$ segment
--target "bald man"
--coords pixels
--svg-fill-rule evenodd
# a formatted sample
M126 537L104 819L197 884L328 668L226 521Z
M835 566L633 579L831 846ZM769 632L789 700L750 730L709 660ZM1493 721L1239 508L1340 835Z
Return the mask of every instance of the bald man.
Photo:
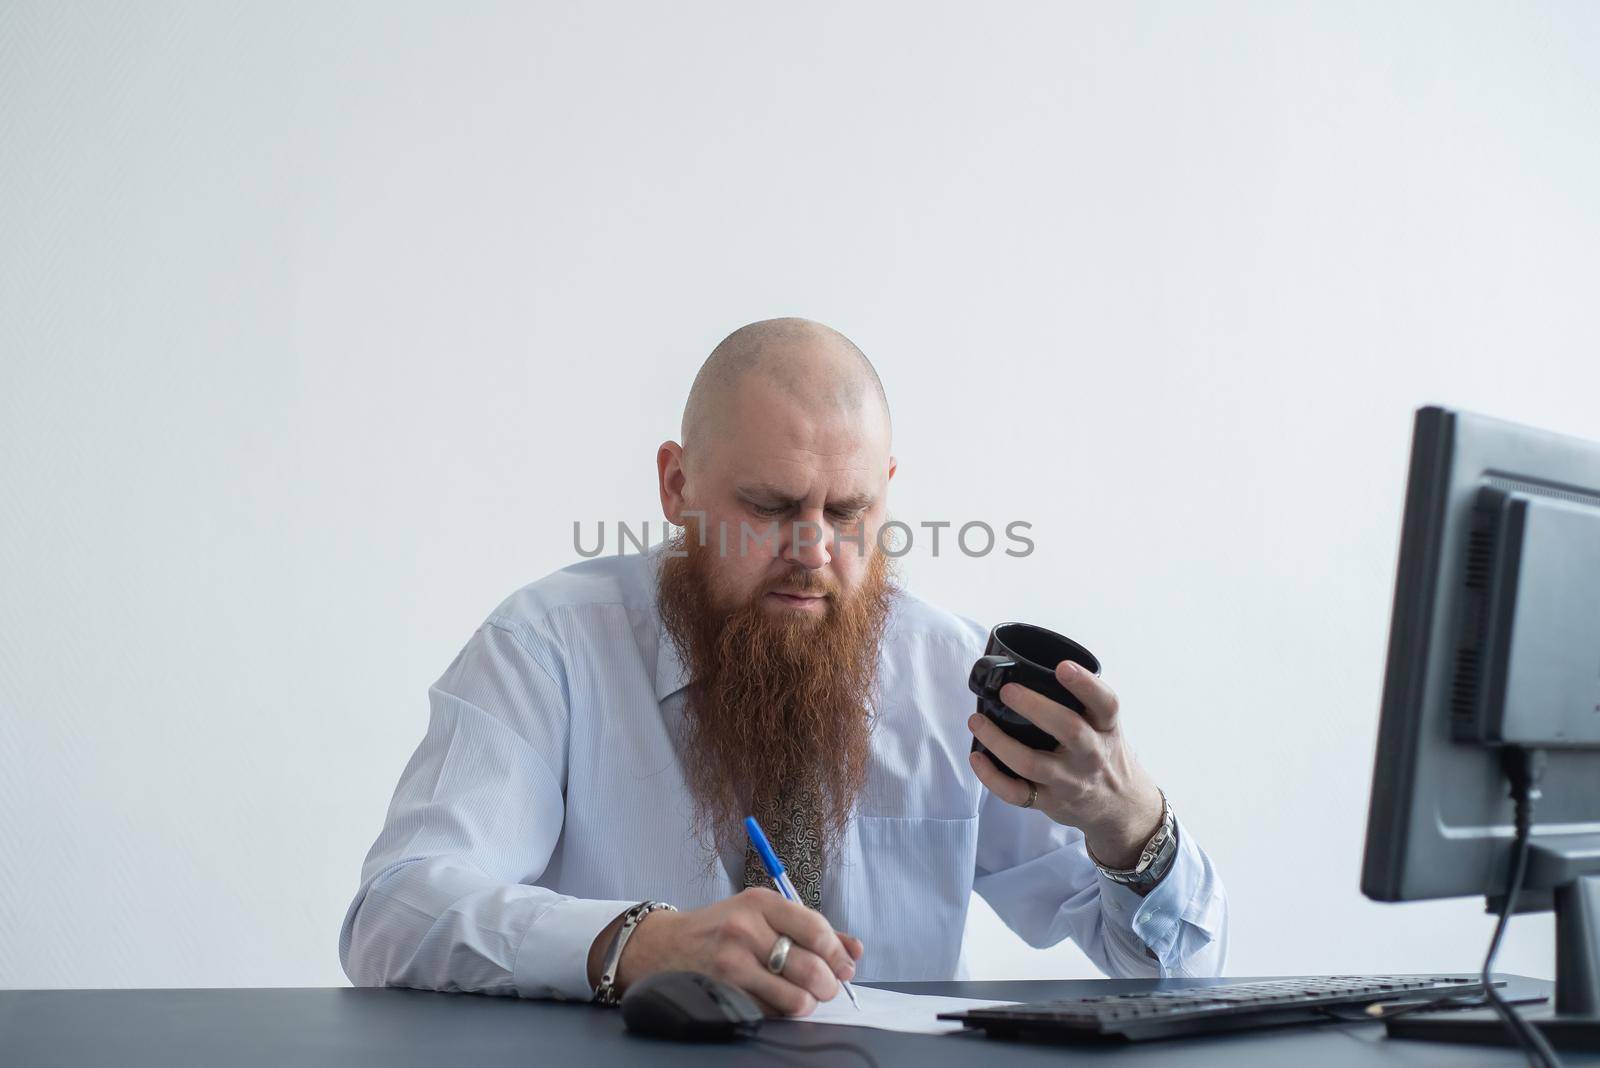
M963 978L963 930L972 891L982 894L1012 930L1039 948L1071 938L1111 976L1218 975L1228 944L1225 894L1213 866L1126 743L1116 695L1102 680L1060 666L1057 678L1086 705L1082 715L1012 683L1001 699L1061 741L1053 753L1026 749L975 714L965 678L986 642L985 627L916 598L899 583L880 541L895 464L887 399L873 366L844 335L806 319L771 319L738 329L713 350L691 387L678 442L666 441L655 455L662 508L679 534L647 553L587 559L520 589L493 611L430 690L430 726L404 771L341 931L340 957L353 983L612 1002L640 978L668 968L705 972L744 988L772 1014L807 1015L849 980ZM775 893L741 826L755 813L789 870L800 902ZM972 747L973 736L1024 777L1011 779Z

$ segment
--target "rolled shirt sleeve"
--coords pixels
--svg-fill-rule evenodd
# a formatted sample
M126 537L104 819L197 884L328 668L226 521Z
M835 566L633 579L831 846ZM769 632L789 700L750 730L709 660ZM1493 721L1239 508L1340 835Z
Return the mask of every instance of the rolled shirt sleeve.
M382 830L363 866L360 890L348 909L341 932L339 957L354 984L587 1000L593 994L586 971L589 948L602 929L635 902L579 899L533 884L543 873L562 829L568 705L558 656L491 620L478 630L431 690L429 729L402 773Z
M1227 945L1227 905L1225 891L1214 866L1179 818L1178 849L1163 880L1143 896L1103 876L1088 855L1080 830L1056 824L1041 812L1015 807L986 792L981 808L975 888L1013 931L1029 944L1040 949L1070 937L1101 970L1111 977L1219 976L1225 966Z

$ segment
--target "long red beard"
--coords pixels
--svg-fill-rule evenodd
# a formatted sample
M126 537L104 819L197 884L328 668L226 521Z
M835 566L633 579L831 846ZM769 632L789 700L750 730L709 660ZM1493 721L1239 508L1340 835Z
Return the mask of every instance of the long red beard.
M742 819L779 784L816 788L822 807L821 834L825 856L836 856L855 801L866 781L881 638L896 588L891 559L874 550L859 588L844 597L802 567L760 586L749 600L730 609L717 609L712 581L717 551L680 531L668 544L658 582L658 601L667 638L673 642L690 678L685 708L684 773L695 803L695 831L721 853L742 836ZM761 599L774 589L828 593L827 611L821 618L764 610Z

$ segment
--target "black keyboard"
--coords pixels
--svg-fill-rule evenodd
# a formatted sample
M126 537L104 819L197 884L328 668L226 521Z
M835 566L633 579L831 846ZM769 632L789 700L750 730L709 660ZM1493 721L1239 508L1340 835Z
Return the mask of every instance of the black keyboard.
M1142 1040L1185 1036L1220 1031L1355 1018L1366 1004L1391 1001L1424 1002L1481 995L1482 985L1477 976L1449 975L1368 975L1299 977L1037 1002L938 1014L940 1019L961 1021L967 1028L984 1030L992 1037Z

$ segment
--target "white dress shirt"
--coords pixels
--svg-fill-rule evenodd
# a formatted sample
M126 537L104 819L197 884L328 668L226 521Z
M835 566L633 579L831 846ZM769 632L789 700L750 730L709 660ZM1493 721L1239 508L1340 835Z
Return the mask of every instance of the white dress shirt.
M692 910L728 897L742 888L743 849L710 862L691 832L692 802L681 771L679 741L687 679L674 647L662 632L653 583L662 547L648 553L598 557L567 567L514 593L492 613L430 689L430 725L401 777L340 932L340 959L352 983L588 1000L587 955L598 933L630 905L651 898ZM1102 876L1086 853L1081 832L1001 801L984 789L968 765L974 700L965 683L971 665L984 651L986 628L900 590L885 628L868 777L836 862L823 867L822 910L834 926L864 940L859 980L966 978L963 936L970 895L976 890L1025 942L1043 948L1070 936L1103 971L1117 977L1219 975L1227 952L1225 891L1212 864L1179 818L1179 848L1165 878L1144 898Z

